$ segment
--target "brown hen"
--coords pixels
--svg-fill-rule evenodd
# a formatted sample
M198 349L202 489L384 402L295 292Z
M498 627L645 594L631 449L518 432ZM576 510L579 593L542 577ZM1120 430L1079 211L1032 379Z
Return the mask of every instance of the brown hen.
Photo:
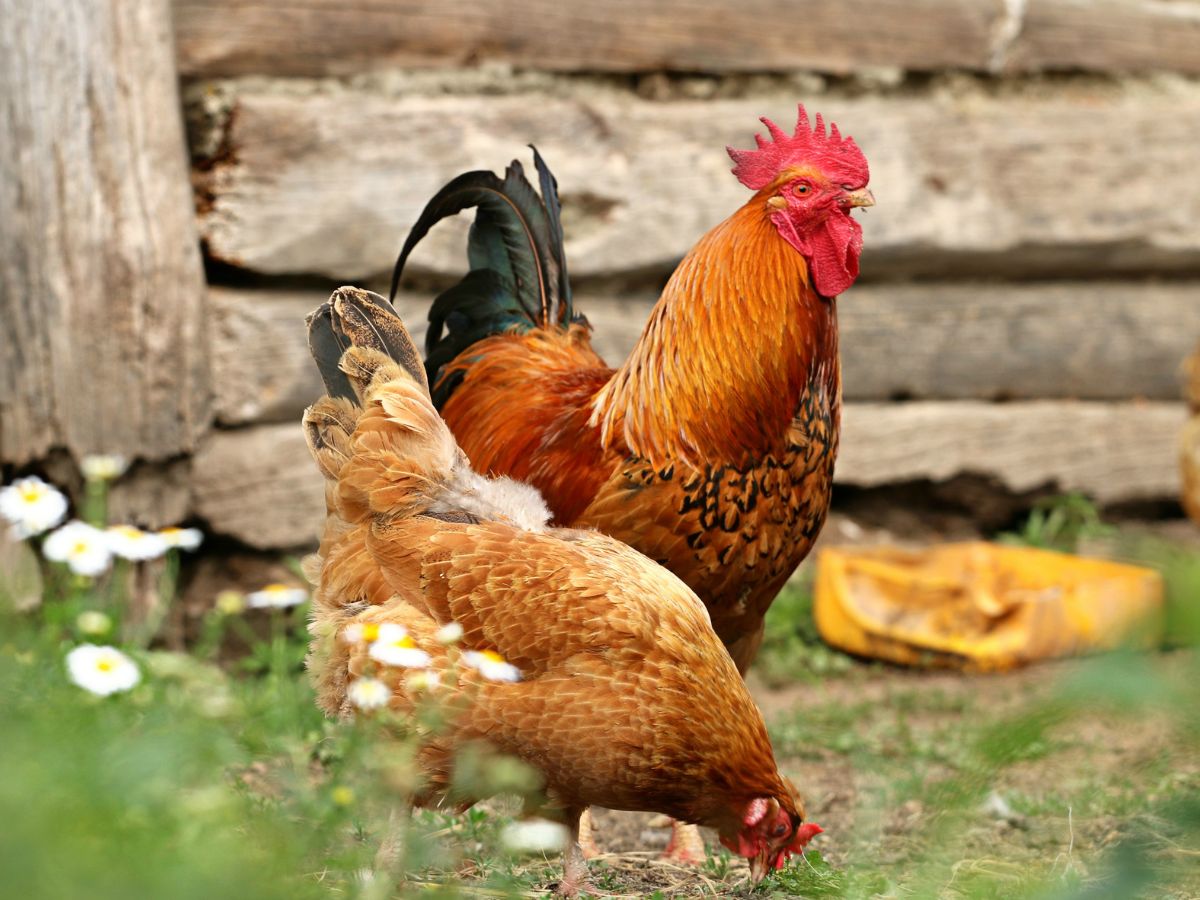
M808 823L793 787L779 774L762 719L696 595L671 573L605 534L547 527L548 512L536 490L505 478L487 479L475 474L432 404L418 355L400 321L380 297L343 287L310 318L310 343L329 392L303 418L308 442L326 482L328 517L318 557L310 567L316 581L310 661L323 710L339 717L354 713L347 693L354 680L372 672L389 684L391 708L403 712L416 702L400 667L381 665L361 636L386 626L435 673L445 671L457 653L435 640L436 630L454 621L463 627L462 650L497 654L521 670L519 682L491 681L469 671L447 689L461 709L443 734L426 742L418 759L428 781L414 801L427 804L447 796L457 747L478 739L518 757L542 774L549 804L577 835L580 813L593 803L616 809L648 810L716 828L725 844L750 859L755 880L796 852L820 829ZM567 850L563 892L577 891L586 873L576 839Z

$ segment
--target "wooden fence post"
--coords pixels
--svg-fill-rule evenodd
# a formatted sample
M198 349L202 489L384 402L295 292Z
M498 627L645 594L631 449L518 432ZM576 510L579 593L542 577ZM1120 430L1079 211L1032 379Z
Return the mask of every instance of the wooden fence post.
M4 237L0 258L0 462L22 465L62 447L77 460L86 453L111 452L151 462L188 455L211 418L211 390L205 319L205 283L196 230L179 101L169 0L0 0L0 121L0 216ZM149 521L157 517L152 510L140 510Z

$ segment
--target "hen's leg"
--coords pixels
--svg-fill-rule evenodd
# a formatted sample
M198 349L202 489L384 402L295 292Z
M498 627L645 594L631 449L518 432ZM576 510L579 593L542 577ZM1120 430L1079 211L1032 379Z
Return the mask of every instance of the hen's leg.
M374 869L376 874L389 877L394 875L404 851L403 843L404 831L407 820L407 808L397 805L392 808L387 826L374 860Z
M670 840L662 855L662 859L685 865L699 866L703 864L706 858L706 848L698 827L694 825L671 820L672 832Z
M601 852L595 841L593 822L589 807L583 811L579 821L579 834L578 841L584 860L597 858Z
M566 820L570 831L569 841L564 853L564 873L557 890L559 894L568 897L576 897L581 891L589 888L587 866L580 844L581 818L587 811L567 810Z

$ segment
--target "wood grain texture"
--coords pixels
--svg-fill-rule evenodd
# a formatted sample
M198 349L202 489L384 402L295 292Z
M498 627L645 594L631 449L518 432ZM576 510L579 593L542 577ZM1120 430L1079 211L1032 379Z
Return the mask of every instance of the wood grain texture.
M1121 72L1174 71L1187 74L1200 74L1200 3L1188 0L1030 0L1023 14L1019 32L1008 48L993 47L999 54L995 67L1011 72L1055 70L1082 70Z
M768 72L801 69L841 74L879 65L917 71L946 69L993 70L1200 71L1200 57L1193 51L1200 36L1200 12L1193 0L1032 0L1026 5L970 0L749 0L734 5L698 0L593 0L587 3L497 0L317 0L303 4L280 0L175 0L180 66L186 75L348 75L390 67L443 67L493 63L556 71Z
M945 399L1058 399L1118 400L1134 398L1175 401L1179 396L1179 364L1200 334L1200 282L1036 282L997 285L974 283L948 284L866 285L853 288L839 299L845 395L850 399L883 400L897 397Z
M325 514L323 479L308 451L299 421L293 424L266 425L253 428L211 432L193 459L192 492L194 513L203 519L212 533L232 537L255 549L279 549L313 545L317 541Z
M1177 437L1186 415L1181 403L1099 403L1052 401L993 404L967 401L890 404L850 403L845 406L842 441L835 482L868 486L923 479L942 480L964 472L991 476L1015 492L1052 484L1063 490L1079 490L1105 503L1176 498L1181 492ZM315 545L325 514L321 478L304 443L299 425L279 424L213 433L194 461L194 507L213 533L232 537L261 550Z
M389 272L401 242L427 199L450 178L472 168L499 169L535 141L557 176L563 200L568 257L573 276L666 273L700 236L748 199L730 172L724 145L749 146L760 114L791 123L797 98L822 111L858 140L870 161L877 205L864 216L863 278L895 275L1092 277L1103 272L1200 271L1200 179L1175 179L1166 187L1161 173L1186 169L1195 154L1194 122L1200 118L1200 88L1072 84L1009 95L969 89L890 98L781 97L741 100L650 102L621 91L565 86L561 95L519 94L493 97L388 95L382 91L325 84L240 83L232 86L235 108L227 138L232 156L199 175L209 203L200 223L212 255L231 264L266 273L315 273L350 282ZM451 225L440 226L411 259L412 272L462 273L465 239Z
M0 319L3 323L3 350L0 354L0 461L19 464L43 455L52 447L66 447L76 458L88 452L118 452L133 458L162 459L188 451L209 419L209 381L204 318L204 283L184 149L167 0L40 3L0 0L0 80L6 85L0 104L0 217L4 224L5 250L0 256Z
M851 0L790 3L785 0L749 0L734 6L700 0L594 0L588 3L497 0L363 0L292 3L285 0L175 0L180 69L189 75L344 75L388 67L438 67L496 63L558 71L772 71L800 68L840 73L875 64L916 69L977 67L986 60L992 30L1000 5L963 0Z
M1200 285L1193 283L1059 283L864 285L854 288L839 300L844 392L848 400L931 399L1178 399L1181 361L1200 333ZM214 316L212 353L217 417L225 425L295 421L323 389L307 348L303 317L328 298L327 291L210 288ZM590 319L594 349L612 365L622 362L638 338L656 298L646 293L622 297L584 292L576 295L576 307ZM419 345L423 345L431 294L404 292L397 299L396 308Z
M1178 497L1181 490L1176 441L1186 414L1182 403L1100 403L1045 401L1001 404L929 401L898 404L846 404L836 479L840 482L866 486L921 479L942 480L964 472L993 477L1012 491L1027 491L1050 484L1060 491L1080 491L1103 503Z
M210 292L213 319L211 331L215 411L218 423L225 425L238 425L254 422L299 422L301 411L323 393L322 382L308 350L305 317L327 298L326 292L251 290L212 288Z

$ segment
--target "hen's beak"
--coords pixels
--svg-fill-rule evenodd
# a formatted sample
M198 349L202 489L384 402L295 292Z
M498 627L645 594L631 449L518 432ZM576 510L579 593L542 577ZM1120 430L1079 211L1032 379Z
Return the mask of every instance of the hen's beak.
M768 861L768 848L764 846L755 857L750 859L750 876L752 884L756 884L762 881L770 869Z
M845 192L840 204L848 208L863 208L875 205L875 199L871 191L865 187L854 191Z

